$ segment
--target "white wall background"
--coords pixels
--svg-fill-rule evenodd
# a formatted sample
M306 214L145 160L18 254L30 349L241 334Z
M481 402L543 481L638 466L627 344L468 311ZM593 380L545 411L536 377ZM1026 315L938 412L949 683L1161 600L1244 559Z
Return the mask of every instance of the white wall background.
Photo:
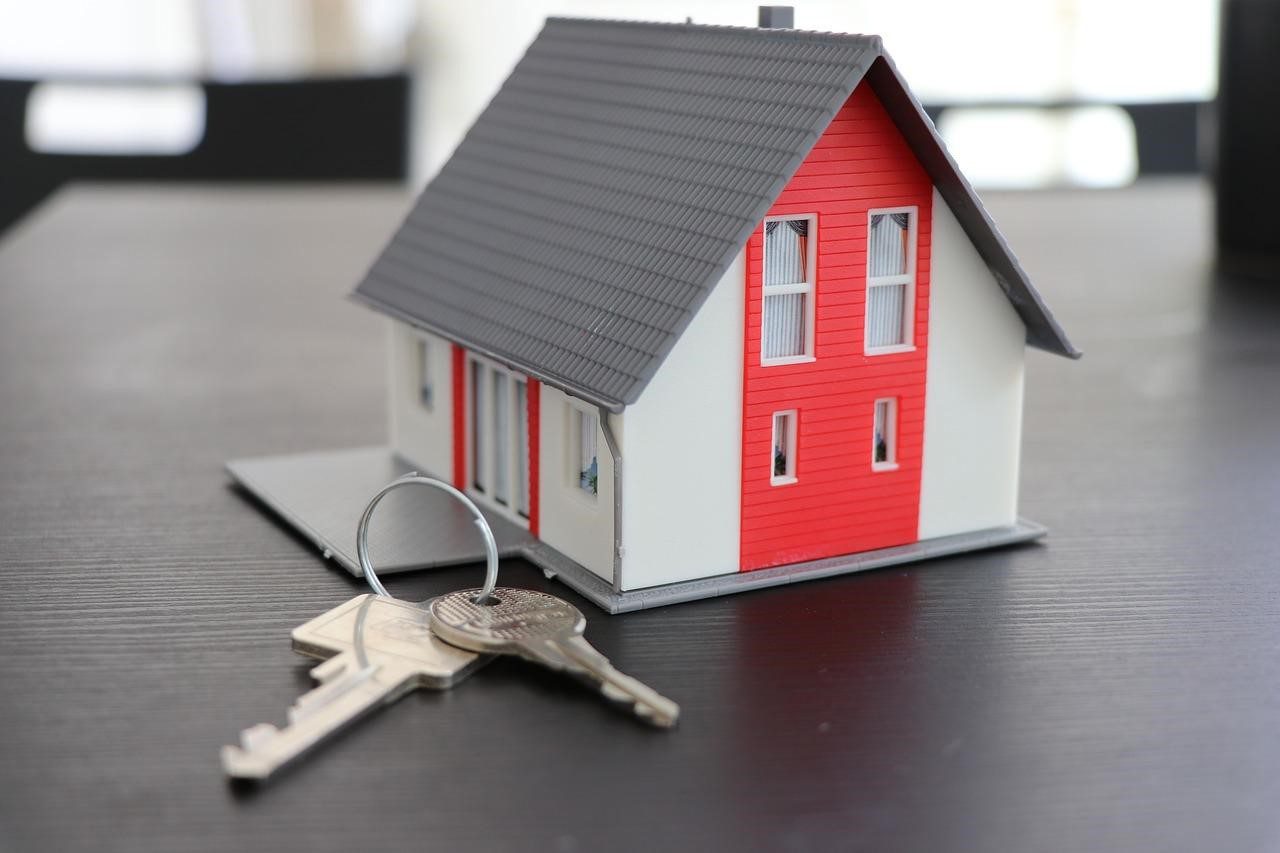
M919 534L922 539L1012 524L1016 518L1026 329L936 189L933 198L929 331Z
M623 450L623 587L631 589L737 571L740 564L741 421L745 267L743 253L739 253L637 402L626 410L627 440Z

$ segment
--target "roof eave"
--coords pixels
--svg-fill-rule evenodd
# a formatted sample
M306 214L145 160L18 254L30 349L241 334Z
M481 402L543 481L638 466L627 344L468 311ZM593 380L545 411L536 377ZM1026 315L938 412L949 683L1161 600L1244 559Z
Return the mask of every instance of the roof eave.
M865 77L929 175L942 198L957 215L957 219L1026 326L1028 346L1073 359L1081 358L1082 352L1074 346L1030 280L1017 258L975 191L950 154L932 122L887 53L881 50L879 60L873 63ZM1040 322L1028 322L1029 316Z
M531 365L465 340L420 318L356 291L348 293L348 299L376 311L416 329L438 336L513 370L615 414L620 414L625 408L626 402L600 395L586 388L574 384Z

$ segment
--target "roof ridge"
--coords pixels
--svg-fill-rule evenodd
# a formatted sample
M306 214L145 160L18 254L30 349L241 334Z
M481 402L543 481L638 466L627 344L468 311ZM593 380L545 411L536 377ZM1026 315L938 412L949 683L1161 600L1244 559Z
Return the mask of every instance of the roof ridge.
M670 22L575 16L549 16L544 23L593 24L604 24L642 29L668 29L692 31L707 31L730 34L739 34L761 38L769 37L799 41L818 41L834 43L863 43L872 44L883 50L883 41L880 35L872 34L845 33L787 28L765 28L754 26L692 23L688 22Z

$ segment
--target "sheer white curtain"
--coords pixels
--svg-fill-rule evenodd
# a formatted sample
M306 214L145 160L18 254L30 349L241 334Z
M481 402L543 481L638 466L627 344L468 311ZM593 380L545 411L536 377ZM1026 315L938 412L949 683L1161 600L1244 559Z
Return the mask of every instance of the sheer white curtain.
M806 347L807 300L810 294L806 289L794 287L806 285L808 269L808 220L786 220L766 223L764 246L764 294L762 340L762 357L766 359L803 355ZM770 293L770 289L785 288L782 293Z
M869 276L866 311L867 346L880 347L897 345L905 342L904 316L909 284L906 279L910 266L908 261L910 218L909 213L872 214L868 244L868 270Z
M762 356L767 359L802 355L804 351L806 294L802 293L765 295Z
M806 275L806 258L808 223L804 220L792 220L783 222L766 222L764 254L766 287L781 285L804 283Z

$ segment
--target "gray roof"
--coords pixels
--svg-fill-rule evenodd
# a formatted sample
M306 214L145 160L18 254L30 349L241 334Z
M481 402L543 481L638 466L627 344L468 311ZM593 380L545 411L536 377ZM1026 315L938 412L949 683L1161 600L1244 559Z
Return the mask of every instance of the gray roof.
M356 289L355 298L421 328L443 335L513 368L615 411L636 400L703 301L852 91L864 78L873 87L1026 325L1029 345L1072 357L1079 355L1050 314L875 37L784 30L551 18Z

